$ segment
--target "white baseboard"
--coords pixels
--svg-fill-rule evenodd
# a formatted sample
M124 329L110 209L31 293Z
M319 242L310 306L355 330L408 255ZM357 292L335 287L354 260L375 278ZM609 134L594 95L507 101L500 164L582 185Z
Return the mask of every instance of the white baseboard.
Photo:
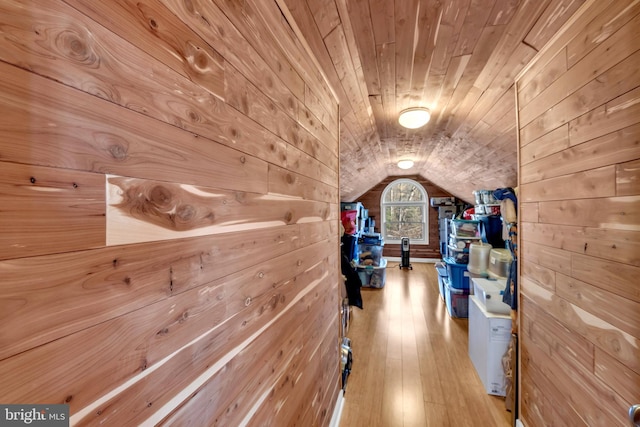
M441 261L441 259L427 258L410 258L410 263L435 263ZM401 257L385 257L388 261L399 262L401 262Z
M340 390L332 416L330 424L330 427L339 427L341 415L344 404L344 394L343 390Z

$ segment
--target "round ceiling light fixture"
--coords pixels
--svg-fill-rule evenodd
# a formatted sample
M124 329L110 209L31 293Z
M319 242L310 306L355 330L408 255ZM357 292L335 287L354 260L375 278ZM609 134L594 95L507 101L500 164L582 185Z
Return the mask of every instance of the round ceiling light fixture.
M414 165L414 161L407 159L403 160L398 161L397 166L402 169L409 169L413 167Z
M400 125L406 128L411 129L416 129L421 127L428 123L431 117L430 110L426 108L422 107L416 107L403 110L400 114L398 120Z

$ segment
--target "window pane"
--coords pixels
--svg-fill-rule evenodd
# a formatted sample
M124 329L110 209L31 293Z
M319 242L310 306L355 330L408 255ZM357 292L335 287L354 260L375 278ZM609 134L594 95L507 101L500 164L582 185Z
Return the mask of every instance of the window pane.
M423 207L420 205L404 205L396 206L392 205L390 206L385 206L385 218L386 222L414 222L423 223Z
M414 201L417 202L423 200L423 196L421 191L414 184L407 182L403 182L396 184L386 193L384 202L410 202Z
M408 237L413 240L424 240L423 227L423 223L391 223L387 222L385 230L386 230L386 234L385 238L388 240L399 240L403 237Z
M386 234L385 238L392 240L399 239L403 237L407 237L420 240L424 239L423 206L385 206L385 226Z

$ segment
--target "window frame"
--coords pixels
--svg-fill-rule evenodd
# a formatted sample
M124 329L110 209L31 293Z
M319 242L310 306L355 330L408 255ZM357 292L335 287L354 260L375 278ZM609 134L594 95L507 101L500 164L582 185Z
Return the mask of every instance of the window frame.
M398 239L391 239L387 237L386 207L391 206L396 206L400 207L405 206L421 206L423 215L422 221L423 231L423 239L410 239L411 244L424 245L429 245L429 200L427 191L420 183L412 179L405 178L401 178L393 181L386 186L381 195L380 201L381 223L381 233L384 239L385 243L400 244L402 240ZM386 197L389 192L395 186L403 183L407 183L416 187L422 195L422 202L405 202L401 201L393 202L385 202Z

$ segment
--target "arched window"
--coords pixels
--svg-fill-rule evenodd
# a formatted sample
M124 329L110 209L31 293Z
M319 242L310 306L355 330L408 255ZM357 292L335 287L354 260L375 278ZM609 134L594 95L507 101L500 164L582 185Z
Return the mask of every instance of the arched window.
M385 242L400 243L402 237L409 237L412 244L429 244L428 229L428 195L422 185L411 179L398 179L389 184L382 193L381 202L381 215L382 219L381 228Z

